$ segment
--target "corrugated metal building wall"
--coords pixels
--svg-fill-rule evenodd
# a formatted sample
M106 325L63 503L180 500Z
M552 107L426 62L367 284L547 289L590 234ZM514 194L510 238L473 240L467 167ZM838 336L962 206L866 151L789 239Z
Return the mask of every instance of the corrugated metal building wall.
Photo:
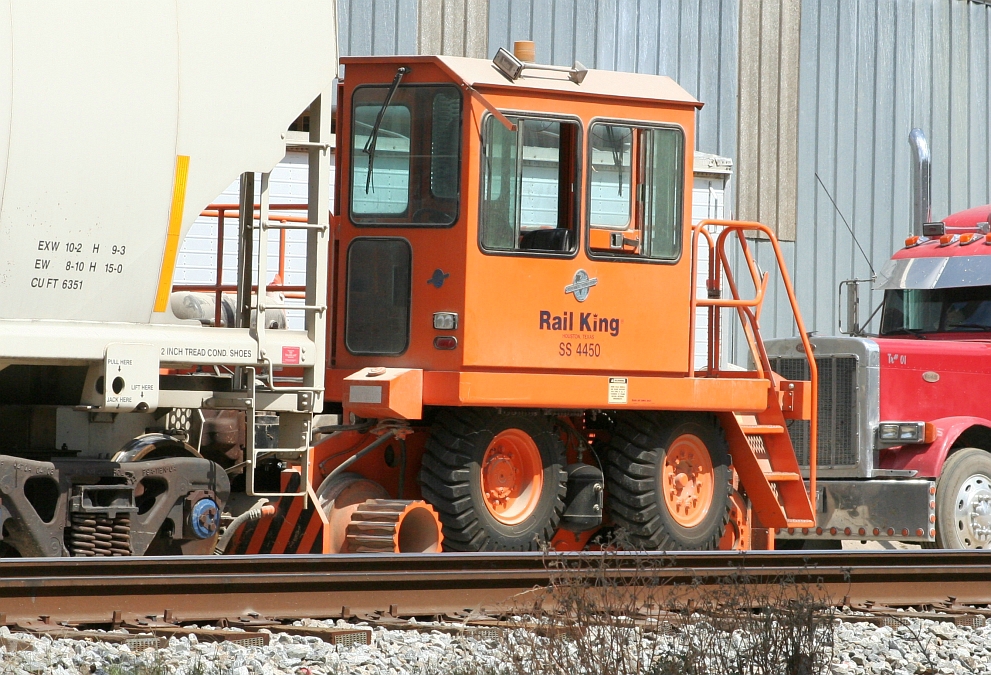
M535 40L537 61L568 66L578 59L586 67L669 75L707 105L699 116L696 150L732 157L736 151L736 128L738 0L340 0L339 35L342 55L425 53L492 57L500 46L511 50L514 40Z
M899 245L909 225L910 200L908 131L915 125L927 132L933 152L933 216L938 218L958 209L991 201L991 137L988 110L991 93L991 6L971 0L340 0L340 42L342 54L439 53L488 57L517 39L534 39L539 61L569 66L575 59L591 67L670 75L707 105L698 118L697 149L734 158L736 165L737 216L769 219L787 241L783 244L808 329L830 335L837 331L839 281L870 276L868 266L816 178L817 172L877 269ZM761 322L766 336L793 334L791 315L783 296L773 288ZM755 242L762 266L772 266L768 243ZM734 349L737 361L746 357Z
M359 56L405 54L442 54L482 58L486 57L486 39L489 13L487 0L338 0L339 46L341 55Z
M359 56L419 53L417 41L419 18L419 0L338 0L338 34L340 54Z
M489 0L488 52L491 57L501 45L510 49L515 40L530 39L535 40L537 61L569 66L576 60L588 67L633 72L668 75L706 105L698 116L696 150L731 157L736 154L736 129L738 0Z
M933 155L933 219L962 209L991 202L991 140L989 100L991 96L991 6L963 0L803 0L801 24L797 181L797 228L795 242L783 244L808 330L836 334L839 309L838 284L846 278L870 278L870 267L816 177L818 173L876 270L900 247L910 227L911 204L909 131L915 126L925 130ZM792 335L791 316L782 292L772 295L762 325L768 335ZM880 292L868 296L864 285L861 298L862 322L881 299ZM758 242L759 258L764 265L770 265L769 245Z

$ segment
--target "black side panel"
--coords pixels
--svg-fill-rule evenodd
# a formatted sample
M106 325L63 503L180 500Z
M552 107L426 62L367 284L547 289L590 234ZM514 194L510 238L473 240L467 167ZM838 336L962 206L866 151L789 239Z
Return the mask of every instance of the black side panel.
M410 321L412 251L408 241L398 238L359 238L352 242L348 251L346 314L345 323L345 345L351 354L396 355L404 353L409 343Z
M87 366L21 365L12 365L0 371L0 405L16 404L25 405L61 405L72 406L79 405L87 372Z

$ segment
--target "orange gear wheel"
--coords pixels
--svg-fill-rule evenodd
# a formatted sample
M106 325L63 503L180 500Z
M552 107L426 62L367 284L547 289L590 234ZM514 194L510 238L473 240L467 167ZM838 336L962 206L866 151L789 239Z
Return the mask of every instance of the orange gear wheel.
M489 444L483 456L481 467L482 496L489 512L499 522L506 525L519 524L528 518L537 507L543 489L543 464L539 448L529 434L520 429L511 428L498 433Z
M343 551L355 553L366 552L389 553L436 553L442 550L442 526L437 513L432 506L422 500L369 499L357 507L350 516Z
M673 520L678 524L686 528L698 525L708 513L713 501L715 478L712 462L707 447L700 438L692 434L684 434L674 439L667 451L661 469L661 483L664 502Z

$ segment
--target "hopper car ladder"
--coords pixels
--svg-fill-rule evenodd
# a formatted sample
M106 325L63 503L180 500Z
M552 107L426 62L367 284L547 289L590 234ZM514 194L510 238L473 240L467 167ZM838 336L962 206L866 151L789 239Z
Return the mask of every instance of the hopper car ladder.
M253 335L257 340L258 368L244 367L239 380L246 395L245 469L247 494L260 497L302 497L305 504L311 492L312 434L314 412L322 405L326 364L326 343L328 316L327 281L331 232L329 205L329 143L323 141L321 131L330 132L330 99L325 93L326 105L318 97L310 107L309 141L287 140L287 145L306 147L309 153L307 218L271 218L269 210L270 173L261 174L258 219L254 215L253 176L242 176L241 190L238 304L243 328L254 311L256 317ZM306 257L304 304L280 302L268 296L268 232L289 230L306 231ZM303 370L300 386L277 386L273 373L274 362L285 364L284 332L266 328L266 310L303 311L304 328L315 353L306 358L297 351L298 363L291 366ZM255 469L261 459L281 458L298 467L300 478L297 491L261 491L256 485ZM279 414L279 448L256 447L257 412L267 409L262 400L282 401L275 408L284 411ZM250 246L257 232L257 251L252 255L243 255L245 245ZM257 281L253 304L251 294L251 260ZM282 350L279 359L273 358L277 350ZM292 411L285 413L286 401Z
M699 241L703 237L708 244L709 264L706 287L708 296L700 299L693 290L691 306L692 335L698 306L708 308L709 347L706 370L701 376L720 377L720 309L735 308L756 367L756 376L768 381L768 400L766 409L753 415L721 414L720 419L726 433L733 465L750 500L756 516L765 528L815 527L815 508L817 452L817 371L815 361L777 238L769 228L758 222L706 220L694 225L692 243L692 279L697 278ZM761 235L771 244L810 368L810 382L789 382L772 372L760 332L759 321L770 273L760 271L745 238L745 232ZM788 430L786 412L796 419L792 406L797 388L810 425L808 489L803 478ZM726 243L730 236L736 238L756 293L752 299L743 299L729 264ZM723 276L732 297L721 298ZM689 365L694 370L694 353L690 352ZM708 228L719 228L717 233L710 232Z

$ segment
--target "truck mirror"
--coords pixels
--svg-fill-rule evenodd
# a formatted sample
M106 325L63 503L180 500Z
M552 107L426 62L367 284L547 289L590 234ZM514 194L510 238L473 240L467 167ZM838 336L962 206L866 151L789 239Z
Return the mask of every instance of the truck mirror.
M879 303L875 309L871 312L864 323L860 323L859 303L860 305L859 290L860 284L867 283L871 284L871 289L877 278L873 274L871 278L845 280L839 284L838 297L840 305L839 310L839 331L843 334L858 337L865 335L867 330L875 316L883 308L883 303ZM847 288L845 308L843 304L843 287Z
M859 284L861 280L854 279L841 282L839 288L839 293L842 304L843 288L847 288L845 313L846 317L846 331L844 329L843 310L840 310L839 329L842 334L854 336L860 334L859 315Z

